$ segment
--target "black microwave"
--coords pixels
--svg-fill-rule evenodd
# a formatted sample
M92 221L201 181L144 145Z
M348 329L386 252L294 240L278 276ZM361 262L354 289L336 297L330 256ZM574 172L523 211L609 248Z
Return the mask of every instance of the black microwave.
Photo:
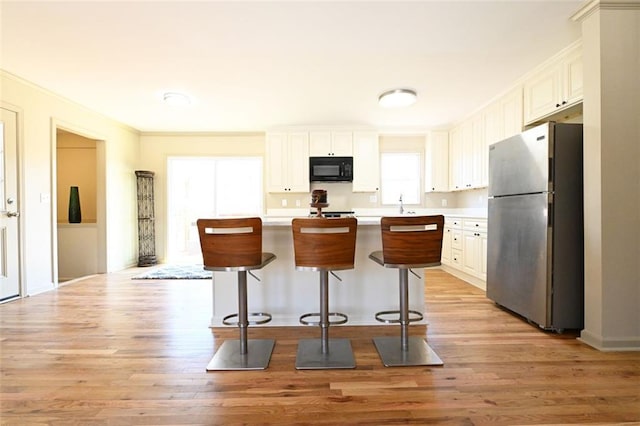
M310 182L353 182L353 157L309 157L309 172Z

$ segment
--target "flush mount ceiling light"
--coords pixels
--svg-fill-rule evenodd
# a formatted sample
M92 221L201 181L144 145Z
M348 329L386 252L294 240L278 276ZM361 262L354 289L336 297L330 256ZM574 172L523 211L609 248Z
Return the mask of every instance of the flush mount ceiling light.
M163 101L167 104L173 106L183 106L190 105L191 101L189 96L185 94L177 92L165 92L162 96Z
M411 105L416 102L417 94L414 90L405 88L400 88L387 91L383 93L379 96L379 105L383 107L393 108L402 107L406 107Z

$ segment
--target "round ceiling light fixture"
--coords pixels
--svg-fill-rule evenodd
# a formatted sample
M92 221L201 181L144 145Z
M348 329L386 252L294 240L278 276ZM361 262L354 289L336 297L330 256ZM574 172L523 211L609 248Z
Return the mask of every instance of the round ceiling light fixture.
M189 96L185 94L177 92L165 92L162 96L163 101L167 104L173 106L185 106L190 104L191 100Z
M407 107L411 105L416 102L417 98L417 94L414 90L406 88L400 88L383 92L379 97L379 105L383 107L390 108Z

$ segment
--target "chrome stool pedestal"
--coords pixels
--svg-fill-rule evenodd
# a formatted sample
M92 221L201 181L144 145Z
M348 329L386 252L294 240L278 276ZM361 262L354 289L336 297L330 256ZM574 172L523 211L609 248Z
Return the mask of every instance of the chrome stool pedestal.
M442 238L442 231L444 220L443 216L427 217L417 216L413 217L390 217L381 219L383 250L370 253L369 258L384 267L399 269L399 310L383 311L375 314L376 320L386 323L395 323L400 324L400 336L388 337L376 337L372 340L385 367L410 366L443 365L443 362L422 337L409 337L409 326L411 322L423 320L423 314L409 309L409 285L408 274L411 268L421 268L440 265L440 261ZM398 314L398 319L386 319L382 317L392 314Z
M340 313L330 313L328 306L328 277L329 271L325 270L319 271L320 277L320 313L308 313L301 316L299 320L301 324L312 326L319 326L321 330L321 339L300 339L296 359L296 369L326 369L355 368L355 361L350 342L348 339L329 339L329 326L343 324L348 321L347 315ZM307 321L308 317L318 316L320 321ZM340 319L331 321L330 317L336 317Z
M292 221L296 270L315 271L319 273L320 293L320 312L303 314L299 319L301 324L320 327L321 335L320 339L299 339L296 359L296 369L341 369L356 368L355 360L349 339L329 338L329 326L347 323L348 319L346 314L335 312L329 312L329 273L335 270L354 269L355 243L357 222L356 218L345 218L331 219L323 218L301 219L297 218ZM319 321L310 321L309 317L319 317Z
M277 258L273 253L261 252L262 247L261 243L262 225L260 218L249 219L198 219L198 226L203 254L205 270L216 271L237 272L238 292L238 313L228 315L223 318L223 325L236 325L239 329L239 339L224 341L207 366L207 371L224 370L258 370L267 369L275 343L275 339L248 339L248 326L271 322L271 315L267 313L249 313L247 307L247 275L252 270L260 269ZM230 321L236 317L238 321ZM249 321L249 317L257 319Z

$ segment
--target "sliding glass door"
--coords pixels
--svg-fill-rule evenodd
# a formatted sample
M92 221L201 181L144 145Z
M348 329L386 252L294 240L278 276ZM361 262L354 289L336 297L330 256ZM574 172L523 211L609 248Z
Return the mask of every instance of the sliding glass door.
M167 263L201 263L202 261L196 222L198 218L207 218L237 216L262 216L263 210L262 157L169 157L167 165Z

